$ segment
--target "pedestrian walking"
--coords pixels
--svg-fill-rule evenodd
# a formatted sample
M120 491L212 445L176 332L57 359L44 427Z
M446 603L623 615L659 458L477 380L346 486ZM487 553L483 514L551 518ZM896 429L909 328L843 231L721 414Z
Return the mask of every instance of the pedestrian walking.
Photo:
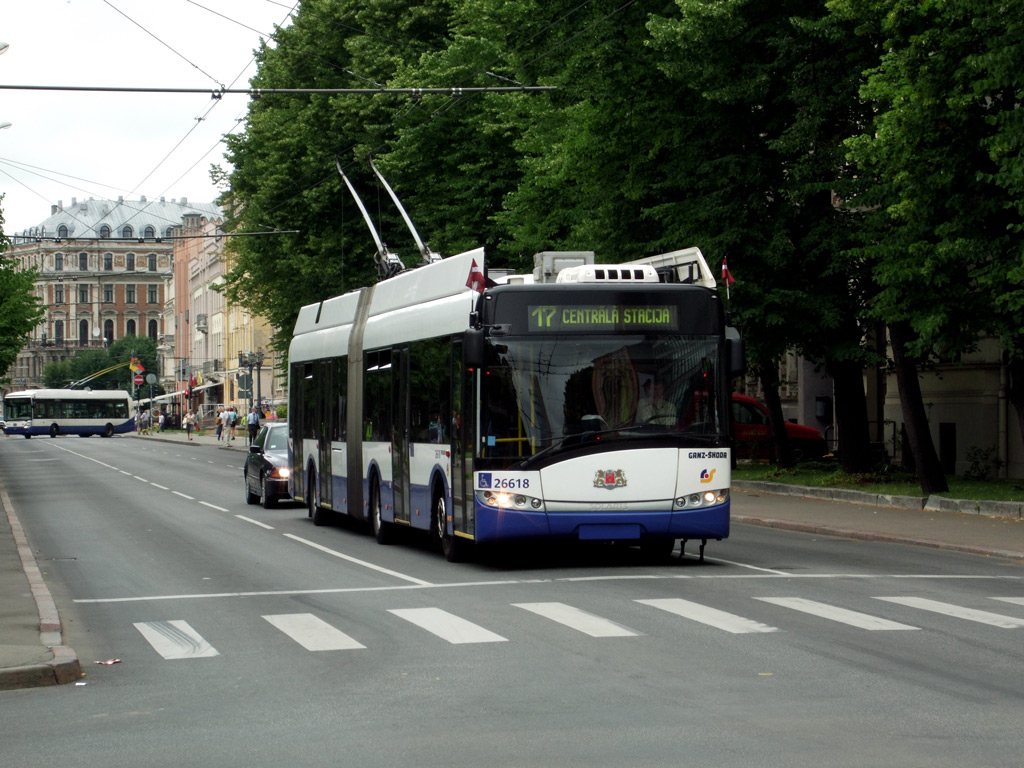
M161 410L158 416L159 432L164 432L165 422L165 413Z
M188 441L192 441L192 435L193 427L195 423L195 417L190 409L186 413L184 418L187 437Z
M252 406L250 412L247 417L247 422L249 445L252 445L255 439L260 426L259 421L259 413L256 407Z
M219 443L221 440L224 426L223 422L224 418L224 409L220 408L216 416L215 424L216 437Z
M235 406L230 406L228 412L227 411L229 421L230 431L230 441L234 441L236 437L236 433L238 416Z

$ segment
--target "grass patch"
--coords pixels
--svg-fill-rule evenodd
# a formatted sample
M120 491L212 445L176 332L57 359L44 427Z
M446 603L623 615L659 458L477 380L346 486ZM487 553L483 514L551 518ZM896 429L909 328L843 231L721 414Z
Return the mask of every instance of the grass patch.
M922 497L923 493L915 475L891 466L885 466L869 473L851 475L843 473L835 461L804 462L791 469L779 469L773 465L763 464L740 464L732 471L733 480L762 481L822 488L837 488L895 495ZM1009 479L974 480L956 476L946 477L950 491L939 495L950 498L980 500L1024 502L1024 481Z

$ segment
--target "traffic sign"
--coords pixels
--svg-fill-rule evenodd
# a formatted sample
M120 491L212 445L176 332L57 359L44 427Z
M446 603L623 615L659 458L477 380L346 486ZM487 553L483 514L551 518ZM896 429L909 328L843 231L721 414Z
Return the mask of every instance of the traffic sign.
M140 374L136 374L134 377L134 383L137 385L141 385L143 382L143 376Z

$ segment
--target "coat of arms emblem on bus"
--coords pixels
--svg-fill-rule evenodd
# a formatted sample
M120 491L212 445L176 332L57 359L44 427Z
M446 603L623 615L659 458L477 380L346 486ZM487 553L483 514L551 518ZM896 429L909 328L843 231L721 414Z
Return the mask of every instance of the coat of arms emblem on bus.
M619 469L615 470L598 470L595 475L594 483L594 487L613 489L617 487L625 487L627 483L623 470Z

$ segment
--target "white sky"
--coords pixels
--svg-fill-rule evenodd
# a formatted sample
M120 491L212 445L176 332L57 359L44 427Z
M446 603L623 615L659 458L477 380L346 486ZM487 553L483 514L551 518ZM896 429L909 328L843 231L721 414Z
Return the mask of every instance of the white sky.
M189 202L213 202L218 194L208 174L211 164L224 165L222 135L241 129L249 99L245 94L227 95L215 102L208 94L142 94L0 89L0 123L12 123L0 133L0 186L5 233L11 236L44 221L54 203L88 199L188 198ZM184 88L247 88L256 68L251 58L261 36L267 39L277 24L285 24L297 0L0 0L0 40L10 47L0 58L0 85Z

